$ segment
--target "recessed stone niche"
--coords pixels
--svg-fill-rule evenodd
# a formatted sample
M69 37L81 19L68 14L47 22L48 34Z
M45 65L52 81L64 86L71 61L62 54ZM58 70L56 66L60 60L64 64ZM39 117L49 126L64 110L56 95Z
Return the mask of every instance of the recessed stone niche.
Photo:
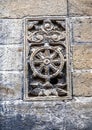
M63 100L69 98L71 98L71 93L70 74L70 64L69 57L70 49L68 37L68 30L69 32L68 25L68 19L64 17L56 17L52 16L54 17L31 17L25 18L25 43L24 47L25 53L24 55L25 59L25 82L24 99L27 100Z

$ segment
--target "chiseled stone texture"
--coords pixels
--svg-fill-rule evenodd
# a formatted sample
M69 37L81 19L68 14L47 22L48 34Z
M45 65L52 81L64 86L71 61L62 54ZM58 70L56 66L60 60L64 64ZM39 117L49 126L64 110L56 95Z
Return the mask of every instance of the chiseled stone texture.
M23 43L23 22L22 21L24 20L18 19L0 19L0 44L4 45L2 44L8 44L6 45L11 44L18 44Z
M92 45L92 17L85 17L87 18L83 17L81 18L71 18L72 27L73 33L72 32L73 37L72 37L74 44L77 43L84 43L82 44L87 43L91 43Z
M67 0L7 0L9 1L5 0L0 0L0 13L1 11L0 17L5 17L18 18L26 16L39 15L66 15L67 13Z
M82 99L84 98L77 98L71 101L63 102L56 101L52 102L46 102L42 101L42 102L27 102L19 101L19 100L8 102L10 101L3 102L1 103L0 108L1 111L0 112L1 113L0 120L0 124L1 130L92 130L92 98Z
M91 98L92 94L92 72L77 72L76 74L76 71L73 75L73 95L76 96L90 96Z
M3 45L5 46L0 45L0 68L1 72L3 70L22 70L23 68L23 47L19 45Z
M73 68L76 69L92 69L92 45L77 45L73 46Z
M23 83L22 79L23 77L23 73L22 72L12 71L14 72L10 71L0 71L0 100L10 100L21 99L22 95L21 91L22 92Z
M91 16L92 14L92 0L68 0L69 5L68 3L69 14L70 16L83 15Z

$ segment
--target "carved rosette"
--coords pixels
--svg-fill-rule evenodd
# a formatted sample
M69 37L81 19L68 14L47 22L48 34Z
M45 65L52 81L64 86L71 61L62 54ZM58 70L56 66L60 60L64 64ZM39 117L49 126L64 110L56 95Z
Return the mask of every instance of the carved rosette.
M46 19L36 20L35 21L30 19L27 20L27 26L26 30L27 34L27 43L25 43L29 46L28 59L27 61L28 65L28 96L31 97L46 97L44 96L51 97L57 97L68 96L67 81L67 58L66 53L67 53L66 34L66 24L65 19L59 20L55 20L47 18Z

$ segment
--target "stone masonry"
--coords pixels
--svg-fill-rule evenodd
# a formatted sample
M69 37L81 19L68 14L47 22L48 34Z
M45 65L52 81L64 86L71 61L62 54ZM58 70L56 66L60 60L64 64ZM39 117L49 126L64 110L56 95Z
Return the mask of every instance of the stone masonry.
M92 130L92 0L0 0L0 130ZM26 17L38 17L48 16L60 16L68 19L69 37L68 43L70 47L70 54L69 52L70 59L70 63L71 69L70 67L71 79L71 89L72 99L63 100L43 101L45 100L39 101L25 101L24 98L25 89L24 88L24 80L25 82L24 75L24 44L25 36L24 23Z

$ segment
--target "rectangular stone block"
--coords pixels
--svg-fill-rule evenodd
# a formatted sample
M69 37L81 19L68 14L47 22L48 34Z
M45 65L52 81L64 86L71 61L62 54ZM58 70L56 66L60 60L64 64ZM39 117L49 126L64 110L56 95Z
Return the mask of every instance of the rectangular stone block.
M0 70L0 100L8 100L21 99L22 95L22 89L23 81L22 80L23 74L24 73L20 72L14 71L16 72L12 71L14 72L10 71L11 72L6 71L2 71L2 73Z
M92 72L82 72L80 73L74 73L73 76L74 80L73 78L73 95L76 96L92 96Z
M9 45L11 46L7 45L3 45L5 46L0 46L0 68L1 72L3 70L22 70L23 68L23 56L22 58L23 54L23 47L22 47L18 45L19 46L15 45Z
M92 45L77 45L73 46L73 68L76 69L92 69Z
M59 101L60 102L54 101L55 102L50 101L48 102L40 101L42 102L36 101L38 102L26 102L18 100L14 101L9 101L1 102L0 107L0 122L1 130L91 130L92 126L92 98L88 97L90 98L84 97L86 98L82 98L82 102L81 99L77 98L72 101L63 102Z
M11 0L5 1L7 0L1 0L0 3L0 13L1 11L0 17L18 18L26 16L39 15L66 15L67 13L67 0Z
M20 19L0 19L0 44L18 44L16 43L20 44L18 43L23 43L23 29L22 20Z
M91 16L92 14L92 0L68 0L69 5L68 9L69 7L69 15L71 16L82 15L86 15L89 16L87 15Z
M39 18L37 17L32 18L30 17L25 19L25 61L24 65L25 69L24 70L25 76L24 81L25 79L25 85L24 100L62 100L66 99L71 98L70 83L70 66L68 58L68 56L70 52L68 39L68 35L67 34L69 30L68 27L68 19L60 16L43 16L45 17L39 16ZM57 62L56 60L57 58Z
M72 42L75 42L76 44L76 42L81 44L84 43L91 43L92 45L92 17L90 18L91 17L87 18L72 18L71 20L73 31L73 37L72 37L74 41Z
M10 101L1 103L0 108L1 112L0 110L1 116L0 121L0 125L2 129L0 130L64 130L65 124L65 120L64 122L65 116L65 107L64 102L43 102L45 101L39 102L40 101L34 102L23 102L19 100L15 100L17 101ZM52 124L53 120L55 122Z

